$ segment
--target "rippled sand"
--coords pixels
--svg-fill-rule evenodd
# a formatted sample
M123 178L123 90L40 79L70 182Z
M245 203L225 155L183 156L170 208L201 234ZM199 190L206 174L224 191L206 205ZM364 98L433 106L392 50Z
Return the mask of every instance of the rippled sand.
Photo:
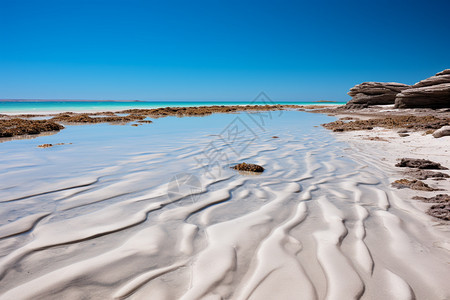
M389 176L376 158L353 150L324 129L312 126L334 119L322 115L299 112L284 112L281 117L275 112L261 124L256 114L216 115L200 118L168 118L137 127L104 125L71 126L57 135L0 144L0 299L294 299L446 299L450 298L449 233L389 187ZM260 164L266 169L261 175L238 173L228 166L242 161ZM74 144L44 149L36 148L38 144L60 142ZM237 128L244 132L245 137L232 140L225 138ZM214 153L216 160L207 160Z

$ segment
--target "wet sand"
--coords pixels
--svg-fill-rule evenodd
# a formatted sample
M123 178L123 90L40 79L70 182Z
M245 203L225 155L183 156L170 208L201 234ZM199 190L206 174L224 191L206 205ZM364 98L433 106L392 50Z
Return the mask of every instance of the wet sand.
M68 126L58 134L0 144L1 188L0 265L0 299L75 299L79 298L188 299L445 299L450 297L450 289L447 283L450 239L447 222L426 215L425 202L412 199L415 195L428 196L431 192L393 189L390 184L403 170L395 166L397 159L408 155L418 158L428 158L450 167L448 136L437 140L416 130L403 138L390 128L338 133L316 126L334 121L333 117L296 111L274 112L263 126L257 113L217 114L200 118L166 118L138 127L97 124L86 126ZM229 167L244 161L262 166L265 172L257 174L242 174ZM236 143L225 136L233 129L246 129L246 135ZM448 179L436 182L430 180L430 185L449 190ZM74 143L42 149L38 144ZM220 159L210 161L211 148L218 152ZM365 136L383 138L389 141L365 140Z

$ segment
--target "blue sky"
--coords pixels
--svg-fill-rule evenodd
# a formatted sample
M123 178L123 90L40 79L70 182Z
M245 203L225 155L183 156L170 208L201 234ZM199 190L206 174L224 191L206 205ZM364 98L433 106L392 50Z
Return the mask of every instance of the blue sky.
M450 66L450 1L214 1L197 1L73 0L40 1L0 0L0 98L45 99L238 100L251 100L262 90L275 100L348 100L347 91L354 85L364 81L394 81L412 84Z

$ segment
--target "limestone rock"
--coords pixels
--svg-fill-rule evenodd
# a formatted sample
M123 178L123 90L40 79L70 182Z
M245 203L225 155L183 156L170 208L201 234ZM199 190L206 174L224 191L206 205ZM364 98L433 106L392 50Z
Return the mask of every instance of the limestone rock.
M409 88L402 91L396 96L395 103L396 108L450 108L450 68L445 70L435 75L419 82Z
M443 126L443 127L437 130L433 133L433 137L438 138L440 138L446 136L450 136L450 126Z
M450 75L450 69L445 69L447 70L444 70L436 74L436 76L444 75L448 75L446 74Z
M365 82L351 88L348 95L352 96L352 100L349 101L346 106L350 108L366 107L371 105L375 105L394 104L396 95L402 91L410 87L409 85L399 83L387 82L389 83L381 82Z

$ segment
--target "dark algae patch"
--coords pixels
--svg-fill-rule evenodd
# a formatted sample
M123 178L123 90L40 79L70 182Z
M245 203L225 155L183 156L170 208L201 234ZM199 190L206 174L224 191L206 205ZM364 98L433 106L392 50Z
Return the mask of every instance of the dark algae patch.
M393 182L391 185L396 188L400 189L405 188L409 188L415 190L429 191L433 191L437 190L429 186L425 183L419 180L400 179Z
M15 118L12 119L0 119L0 137L9 137L30 134L30 135L37 134L42 133L40 132L59 131L65 127L50 120L31 120Z
M232 168L236 170L243 171L255 172L260 173L264 171L264 169L262 166L254 164L248 164L244 162L239 164L238 164L233 167Z
M375 127L394 128L405 128L413 130L423 130L438 129L450 123L450 118L440 118L433 116L417 116L408 115L404 116L391 116L383 118L377 118L366 120L358 120L347 122L340 120L324 124L322 126L335 132L362 130L370 130Z
M404 167L422 169L434 169L447 170L448 168L443 166L440 164L429 160L423 159L406 158L402 158L399 163L398 163L394 166L399 167Z

